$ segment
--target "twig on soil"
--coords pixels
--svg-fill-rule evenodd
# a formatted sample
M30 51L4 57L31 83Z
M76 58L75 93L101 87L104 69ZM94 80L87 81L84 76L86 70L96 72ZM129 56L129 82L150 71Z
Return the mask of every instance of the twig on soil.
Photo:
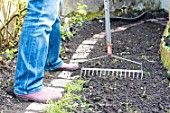
M0 69L6 69L15 70L15 67L11 67L7 65L1 65L0 63Z

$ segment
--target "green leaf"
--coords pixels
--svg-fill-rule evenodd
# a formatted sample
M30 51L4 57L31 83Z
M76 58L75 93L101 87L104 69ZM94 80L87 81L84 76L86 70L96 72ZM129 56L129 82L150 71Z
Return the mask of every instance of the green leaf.
M9 43L10 47L14 47L14 44L10 42Z
M4 58L0 57L0 61L4 60L2 59Z
M167 71L168 76L170 76L170 71Z

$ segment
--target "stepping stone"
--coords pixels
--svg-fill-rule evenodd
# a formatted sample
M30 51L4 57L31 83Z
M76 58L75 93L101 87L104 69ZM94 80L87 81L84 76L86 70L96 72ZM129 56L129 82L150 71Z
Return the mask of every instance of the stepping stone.
M93 50L94 46L92 45L80 45L76 51L76 53L90 53L91 51L92 48Z
M58 78L71 80L75 79L79 77L77 74L77 76L73 76L72 78L71 74L72 76L72 72L66 71L62 71L58 76Z
M93 35L93 38L96 39L101 39L105 37L106 33L104 32L99 33L101 34L97 34Z
M90 54L88 53L75 53L72 58L73 59L83 59L88 58L86 57Z
M96 44L97 40L95 39L96 40L93 39L89 39L91 40L86 40L82 42L82 44L91 45L92 45Z
M24 113L37 113L37 112L42 110L46 108L47 106L47 104L43 104L34 102L30 104L26 109L27 111Z
M67 84L68 83L72 81L73 80L61 79L54 79L56 80L52 80L50 85L54 87L64 87L65 88Z

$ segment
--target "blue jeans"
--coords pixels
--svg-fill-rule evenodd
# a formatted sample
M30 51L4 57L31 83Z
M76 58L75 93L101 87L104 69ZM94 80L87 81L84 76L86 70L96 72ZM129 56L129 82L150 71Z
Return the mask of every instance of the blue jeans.
M18 59L17 63L15 80L14 85L14 93L17 94L30 94L36 92L40 90L44 87L43 84L44 71L47 70L53 70L57 68L62 65L63 61L61 60L59 56L60 50L60 43L61 39L60 32L60 23L58 11L60 6L60 0L29 0L28 3L27 12L22 29L22 30L18 52Z

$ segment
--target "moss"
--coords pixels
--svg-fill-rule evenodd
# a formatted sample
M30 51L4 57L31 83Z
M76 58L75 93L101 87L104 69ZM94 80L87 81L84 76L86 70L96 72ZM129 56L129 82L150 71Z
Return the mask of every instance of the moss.
M85 18L83 19L85 20L89 20L95 18L104 17L104 13L100 12L93 12L95 13L91 12L88 12Z

